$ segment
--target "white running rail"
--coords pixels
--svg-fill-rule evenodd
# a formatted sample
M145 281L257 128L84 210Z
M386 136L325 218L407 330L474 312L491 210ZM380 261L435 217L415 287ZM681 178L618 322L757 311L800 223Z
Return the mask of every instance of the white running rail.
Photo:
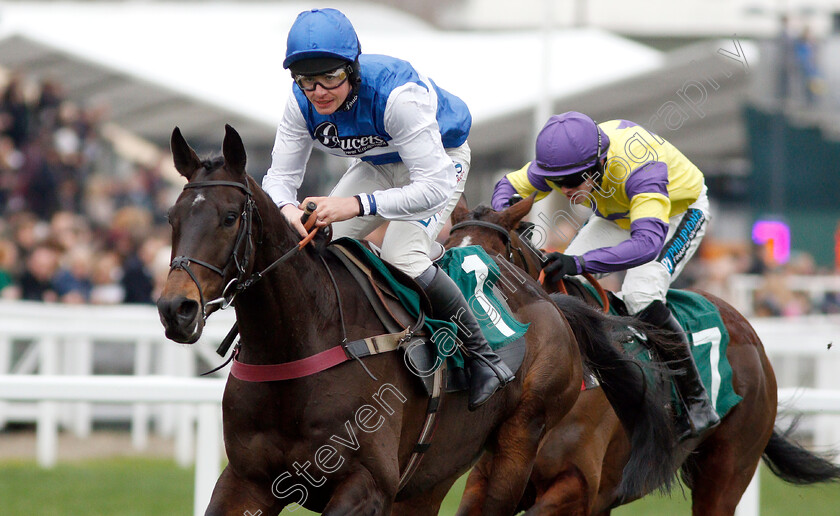
M220 471L222 449L221 426L221 403L225 380L217 379L179 378L156 376L135 377L131 376L86 376L0 375L0 399L8 401L24 401L37 402L44 412L55 414L53 404L60 401L78 401L120 403L183 403L197 406L197 436L195 454L194 515L203 516ZM36 430L38 455L56 456L57 436L51 421L40 420Z

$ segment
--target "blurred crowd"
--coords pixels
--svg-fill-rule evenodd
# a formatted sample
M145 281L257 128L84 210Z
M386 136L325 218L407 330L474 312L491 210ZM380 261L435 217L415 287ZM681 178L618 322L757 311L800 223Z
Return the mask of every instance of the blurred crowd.
M749 316L770 317L791 317L816 314L840 314L840 276L836 276L840 268L840 226L839 222L835 253L839 258L833 268L819 267L811 254L801 251L792 251L785 263L778 263L774 257L771 244L757 244L747 241L732 242L716 240L713 235L707 235L694 257L688 263L680 276L672 283L672 288L683 289L691 288L703 290L724 299ZM576 227L563 219L549 238L545 247L550 250L563 251L576 233ZM619 272L597 278L604 288L616 291L621 289L624 272ZM824 284L827 276L832 276L832 284Z
M724 245L710 240L702 245L696 258L689 263L683 274L673 286L677 288L698 288L716 295L737 305L741 302L739 289L748 294L749 307L737 307L749 310L750 315L762 317L791 317L815 314L840 314L840 292L833 291L831 285L818 285L825 276L834 275L835 271L818 267L812 255L806 252L794 251L783 265L775 262L769 246L754 244Z
M50 80L33 81L20 74L10 74L0 90L0 298L67 303L151 303L168 268L169 254L169 232L164 216L179 188L167 182L159 169L134 163L120 156L102 131L107 119L107 108L81 106L65 98L60 85Z
M0 298L67 303L153 303L168 273L170 232L164 216L182 187L165 179L160 167L139 164L120 156L102 130L107 121L106 108L81 106L65 98L60 85L52 81L28 81L23 75L11 74L0 88ZM796 287L796 278L835 272L819 270L810 254L796 253L783 265L775 264L765 248L749 244L723 245L708 237L673 287L697 287L732 301L732 275L751 274L761 279L752 292L753 314L763 316L792 316L816 313L840 313L840 294L831 292L818 296ZM601 279L606 288L620 289L620 273ZM563 235L574 235L574 227L559 228ZM552 242L553 247L562 250L563 242Z

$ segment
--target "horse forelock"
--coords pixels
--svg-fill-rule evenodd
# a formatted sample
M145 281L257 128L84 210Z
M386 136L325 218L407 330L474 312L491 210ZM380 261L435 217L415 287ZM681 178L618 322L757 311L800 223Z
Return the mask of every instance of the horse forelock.
M491 215L497 213L491 207L484 205L479 205L470 213L470 217L474 220L487 220L490 218L492 218Z
M211 157L207 157L201 160L201 166L204 170L206 175L208 175L220 168L224 166L225 161L223 156L213 156Z

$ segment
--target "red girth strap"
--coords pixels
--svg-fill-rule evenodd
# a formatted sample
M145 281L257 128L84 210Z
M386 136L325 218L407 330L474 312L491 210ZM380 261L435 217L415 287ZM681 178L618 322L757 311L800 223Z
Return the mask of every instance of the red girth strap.
M281 364L263 365L255 365L242 363L235 356L231 367L231 374L237 379L250 382L262 382L288 380L308 376L335 366L350 359L345 352L343 346L339 345L306 358Z
M401 344L408 341L423 324L422 316L413 329L409 328L398 332L374 336L339 345L300 360L278 364L264 365L255 365L243 363L237 359L239 349L235 349L231 370L231 374L236 378L244 381L255 382L281 381L305 377L328 369L352 359L359 359L372 355L393 351L399 348Z

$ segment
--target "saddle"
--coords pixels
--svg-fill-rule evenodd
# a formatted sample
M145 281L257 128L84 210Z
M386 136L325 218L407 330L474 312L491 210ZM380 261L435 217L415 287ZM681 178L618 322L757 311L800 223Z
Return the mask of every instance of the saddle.
M356 281L389 334L377 337L383 346L393 346L394 336L404 334L395 347L407 352L411 345L410 356L407 362L421 380L429 395L435 391L434 374L417 374L417 371L434 371L438 355L426 325L426 314L433 313L431 303L423 290L415 280L388 263L378 258L378 250L368 242L343 238L332 242L326 249L338 259ZM464 368L450 366L445 362L440 367L443 371L443 388L447 393L467 390L469 385ZM496 351L512 370L517 370L524 359L525 344L524 337ZM394 288L407 288L418 295L419 315L414 317ZM392 278L387 278L380 267L384 268ZM414 336L424 340L420 346ZM503 300L503 296L497 296L498 300ZM371 263L372 258L378 263Z

